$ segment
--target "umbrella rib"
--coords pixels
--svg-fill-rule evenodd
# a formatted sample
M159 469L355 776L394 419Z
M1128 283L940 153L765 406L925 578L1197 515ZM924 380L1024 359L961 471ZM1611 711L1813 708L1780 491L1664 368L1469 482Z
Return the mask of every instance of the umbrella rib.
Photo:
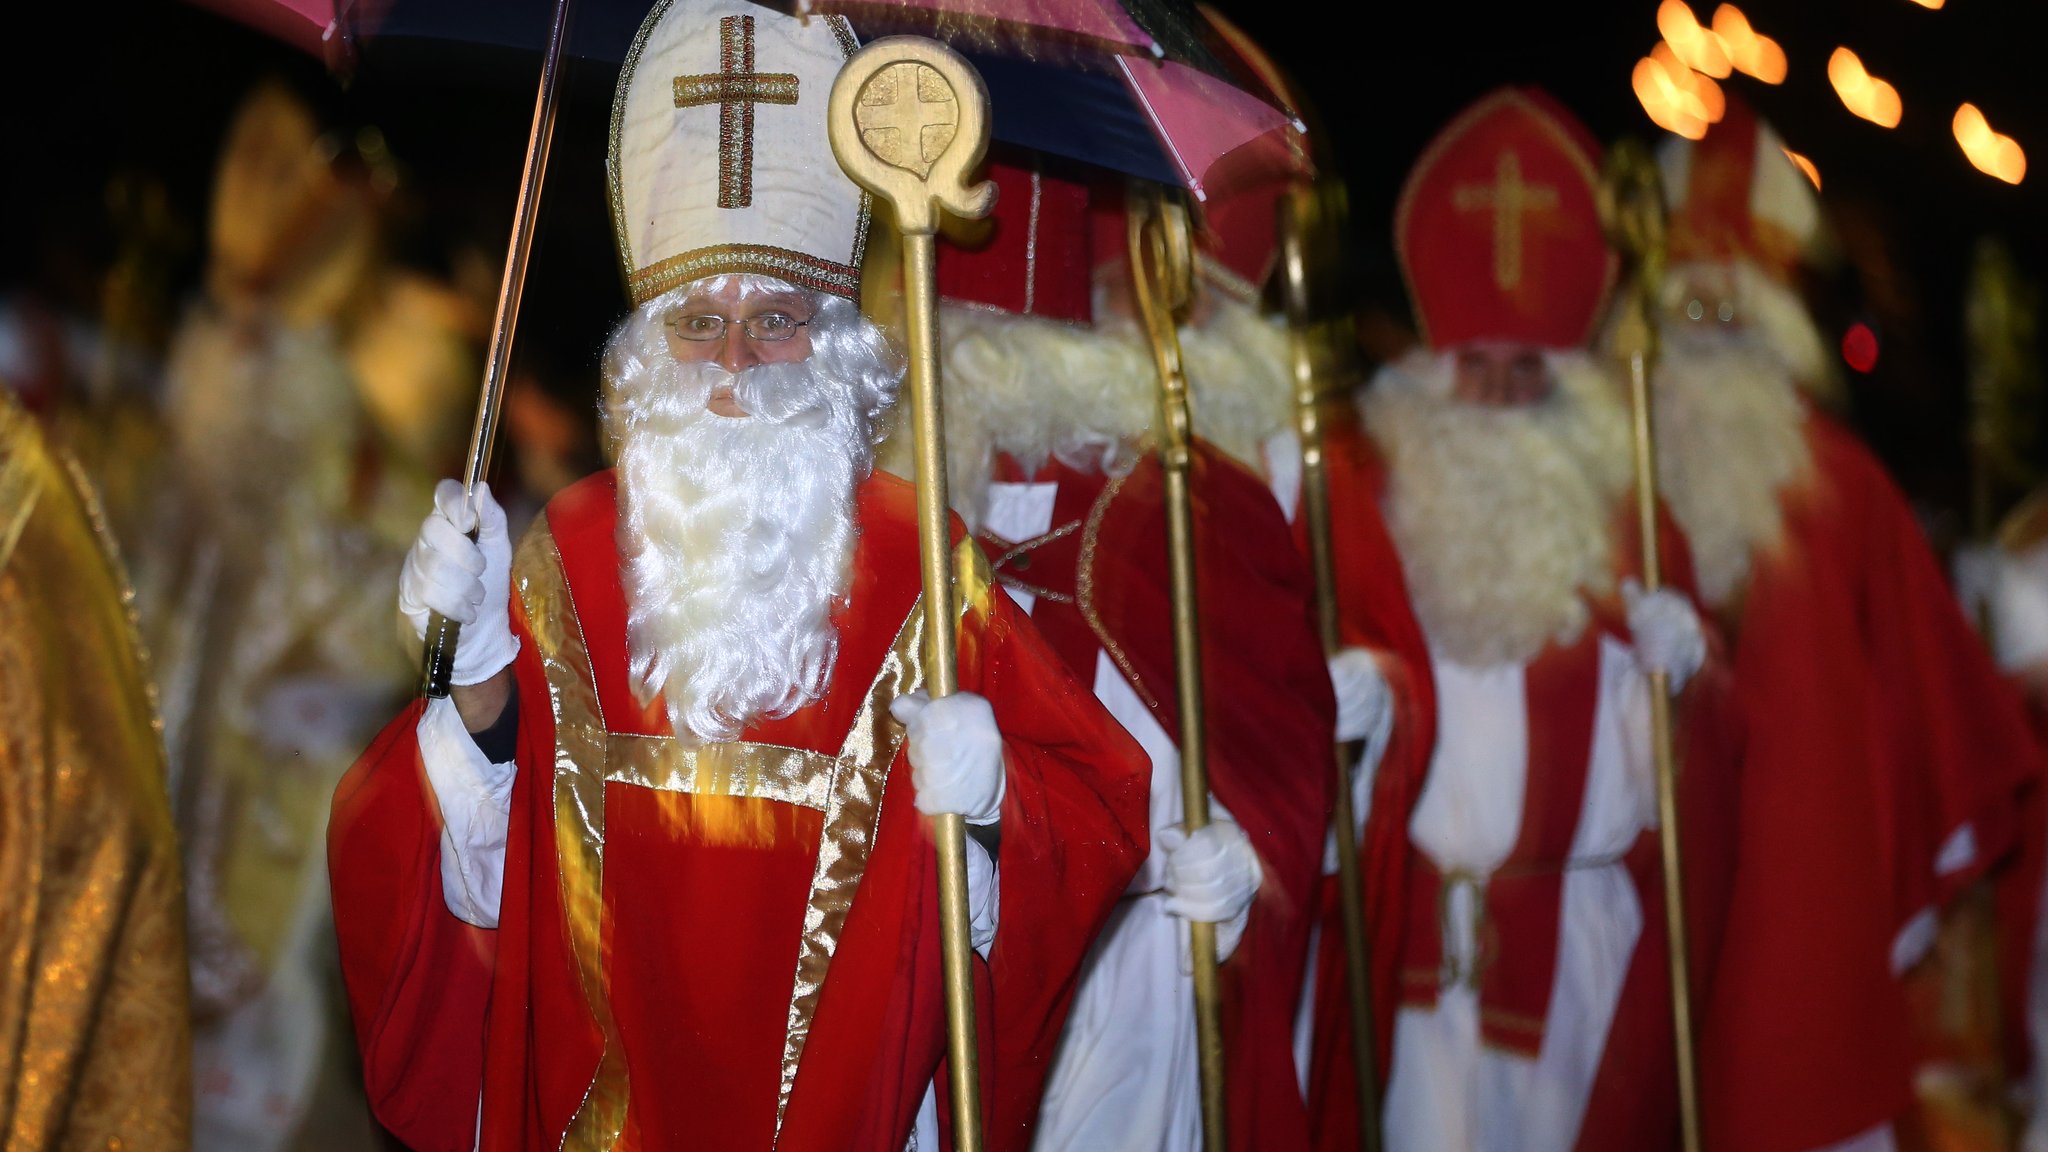
M1137 99L1153 129L1155 137L1161 142L1176 168L1182 175L1183 184L1200 200L1207 199L1195 174L1191 171L1176 142L1167 131L1148 95L1133 73L1127 57L1117 56L1116 63L1125 78L1126 86Z

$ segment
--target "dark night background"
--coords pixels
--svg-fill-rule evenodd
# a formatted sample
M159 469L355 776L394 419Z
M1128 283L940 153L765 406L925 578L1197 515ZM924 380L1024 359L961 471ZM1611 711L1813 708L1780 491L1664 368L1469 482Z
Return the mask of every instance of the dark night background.
M1845 258L1819 285L1819 309L1835 335L1854 317L1874 323L1884 343L1876 372L1851 378L1854 417L1910 490L1930 506L1954 510L1964 502L1962 289L1978 237L2003 236L2031 277L2048 268L2048 60L2048 7L2035 0L1952 0L1938 12L1901 0L1751 0L1742 10L1789 54L1789 80L1774 89L1739 76L1723 84L1747 97L1820 169ZM27 290L60 306L89 312L116 243L104 189L118 172L156 173L190 232L172 281L182 293L195 288L211 168L228 116L253 81L276 74L318 99L337 124L381 127L406 172L399 249L405 260L443 272L464 245L495 259L502 250L531 108L533 55L423 41L372 43L345 92L312 59L206 12L166 0L17 4L0 36L0 110L9 169L0 191L0 296ZM1217 5L1293 73L1318 106L1352 189L1360 286L1369 303L1398 314L1405 309L1386 231L1401 178L1430 135L1472 98L1501 83L1538 83L1563 99L1603 138L1656 134L1629 89L1630 68L1656 41L1655 0L1580 0L1576 3L1317 4L1222 0ZM590 387L597 344L623 305L603 205L604 130L615 67L573 60L521 337L521 352L564 388ZM2012 188L1970 169L1950 133L1950 115L1966 100L2029 151L2036 171ZM1842 43L1903 95L1904 123L1889 132L1849 115L1825 81L1825 60ZM1714 5L1693 4L1703 22Z

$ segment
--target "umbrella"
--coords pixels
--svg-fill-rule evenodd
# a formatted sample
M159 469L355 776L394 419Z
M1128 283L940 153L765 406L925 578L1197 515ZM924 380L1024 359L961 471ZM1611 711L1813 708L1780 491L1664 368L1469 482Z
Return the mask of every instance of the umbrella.
M1288 134L1300 128L1291 115L1234 80L1207 43L1207 25L1194 11L1170 0L784 0L766 5L796 12L847 16L865 39L901 32L927 36L955 47L981 74L989 90L995 139L1188 190L1199 201L1230 194L1256 173L1270 173L1290 161ZM367 38L398 37L449 40L534 51L544 51L554 5L550 0L496 0L487 6L461 0L193 0L200 5L232 17L341 67ZM648 8L648 0L583 0L563 44L567 54L610 63L622 61Z

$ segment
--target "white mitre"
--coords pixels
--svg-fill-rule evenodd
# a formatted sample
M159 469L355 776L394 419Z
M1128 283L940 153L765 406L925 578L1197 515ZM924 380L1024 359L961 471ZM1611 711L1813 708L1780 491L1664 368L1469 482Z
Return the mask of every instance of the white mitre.
M643 22L623 65L614 102L608 172L614 232L635 306L708 275L755 273L846 298L857 298L870 215L868 197L838 168L827 134L830 86L858 41L843 17L795 18L743 0L661 0Z

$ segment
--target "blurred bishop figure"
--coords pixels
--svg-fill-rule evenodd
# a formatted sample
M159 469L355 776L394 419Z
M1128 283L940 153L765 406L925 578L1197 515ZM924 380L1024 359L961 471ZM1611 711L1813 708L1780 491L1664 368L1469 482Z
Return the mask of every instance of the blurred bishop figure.
M945 365L956 498L995 558L996 577L1027 611L1061 658L1150 755L1149 853L1088 959L1052 1069L1033 1147L1042 1150L1191 1150L1201 1147L1195 1004L1187 941L1190 919L1218 923L1230 1148L1305 1149L1308 1134L1290 1052L1290 1027L1313 915L1329 806L1333 700L1314 626L1312 586L1279 507L1256 471L1264 439L1286 430L1291 414L1283 332L1257 313L1254 282L1272 254L1270 223L1247 276L1203 253L1197 299L1181 330L1197 433L1191 476L1204 681L1203 704L1213 824L1189 834L1185 829L1164 498L1157 440L1158 379L1143 327L1133 311L1122 189L1032 167L993 166L1002 195L991 227L940 250L940 291L947 296Z
M1483 98L1439 133L1410 175L1396 210L1396 243L1427 346L1383 367L1359 402L1362 429L1332 429L1330 469L1344 643L1335 670L1347 696L1377 684L1359 779L1362 855L1380 995L1385 1138L1395 1152L1558 1152L1676 1147L1676 1098L1646 674L1658 670L1703 696L1707 641L1690 599L1683 541L1661 532L1669 588L1647 593L1637 584L1628 412L1615 376L1584 350L1616 274L1595 210L1599 149L1577 120L1538 90L1504 89ZM1342 986L1327 955L1318 989L1310 1085L1322 1148L1350 1147L1357 1131L1350 1086ZM1688 768L1687 791L1707 791L1726 778L1707 757ZM1414 617L1391 603L1404 577ZM1707 855L1721 837L1701 833L1689 847ZM1692 911L1708 920L1715 901L1702 898Z
M895 400L902 366L880 330L856 309L870 204L836 166L826 137L827 94L855 39L840 17L798 19L740 0L673 0L646 18L618 84L609 172L617 243L634 304L604 353L604 420L616 466L558 493L515 551L495 501L445 481L403 571L399 607L418 638L436 611L461 623L450 698L416 704L395 720L340 786L329 837L337 926L372 1106L390 1129L414 1149L938 1149L945 1107L934 1085L945 1042L934 853L922 813L958 813L970 824L969 892L989 1149L1020 1147L1083 955L1144 854L1143 755L993 581L970 540L959 544L959 694L925 697L915 502L911 484L871 468L881 418ZM748 67L758 100L742 118L730 110L735 60Z
M1735 99L1702 141L1667 140L1659 156L1672 217L1656 406L1662 490L1692 543L1704 600L1725 625L1744 721L1740 840L1726 941L1701 1039L1709 1140L1719 1146L1773 1152L1812 1149L1882 1152L1896 1148L1913 1089L1914 1043L1901 976L1927 956L1942 909L2012 848L2019 793L2038 770L2022 709L1963 615L1906 500L1867 447L1813 403L1834 379L1827 345L1798 292L1800 264L1822 227L1818 197L1772 130Z

